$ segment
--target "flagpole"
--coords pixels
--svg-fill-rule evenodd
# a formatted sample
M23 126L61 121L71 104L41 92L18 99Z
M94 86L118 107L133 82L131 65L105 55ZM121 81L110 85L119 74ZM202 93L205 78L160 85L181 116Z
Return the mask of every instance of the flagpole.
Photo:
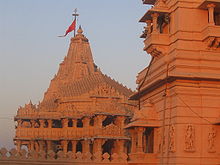
M73 11L75 12L71 15L75 17L74 18L76 21L77 24L77 16L79 16L79 14L77 14L77 8ZM74 30L74 38L76 34L76 27Z

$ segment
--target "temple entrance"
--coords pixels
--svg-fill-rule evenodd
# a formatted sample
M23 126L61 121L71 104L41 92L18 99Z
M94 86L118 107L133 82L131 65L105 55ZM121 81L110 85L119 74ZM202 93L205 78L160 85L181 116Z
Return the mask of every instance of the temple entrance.
M111 155L112 154L112 150L114 147L114 140L110 139L106 141L102 146L102 151L103 155L105 153L107 153Z
M146 153L153 153L154 139L154 128L149 127L148 129L147 127L144 133L144 134L145 140L144 138L145 142L144 151Z

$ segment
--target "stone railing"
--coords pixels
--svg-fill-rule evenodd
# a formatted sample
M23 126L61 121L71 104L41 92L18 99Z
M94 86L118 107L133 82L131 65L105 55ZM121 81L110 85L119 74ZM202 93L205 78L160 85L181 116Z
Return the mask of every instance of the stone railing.
M4 148L0 148L0 164L8 164L6 163L1 163L4 162L16 161L14 162L24 161L22 162L29 161L31 164L31 161L38 161L36 162L42 161L46 162L49 161L57 162L52 164L56 164L60 161L65 162L79 162L79 164L83 164L83 162L95 162L98 164L102 164L102 163L106 164L111 163L126 164L128 158L127 154L123 153L118 154L116 153L110 155L107 153L102 154L100 153L94 153L93 155L90 153L85 153L77 152L75 155L73 152L69 152L65 153L62 151L60 151L56 153L52 151L48 151L47 153L42 151L40 152L33 151L27 152L27 151L23 149L19 152L15 149L8 150Z
M93 138L101 136L106 138L117 137L126 138L126 136L124 134L124 130L113 124L102 128L93 127L81 128L75 128L71 127L63 128L17 128L16 131L16 136L15 138L27 139L40 138L45 139L58 140L62 138L67 139L77 139L93 137Z

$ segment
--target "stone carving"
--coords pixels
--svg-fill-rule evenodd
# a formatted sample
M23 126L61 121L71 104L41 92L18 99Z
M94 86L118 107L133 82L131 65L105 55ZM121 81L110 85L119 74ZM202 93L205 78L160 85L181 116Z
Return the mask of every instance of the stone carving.
M46 152L44 151L40 151L39 154L39 158L42 159L46 159Z
M120 162L127 162L128 156L126 153L123 152L119 154Z
M68 151L66 155L68 160L69 159L72 160L70 159L75 159L76 157L75 153L74 153L70 151Z
M28 153L28 159L37 159L38 157L38 153L36 151L32 150L29 152Z
M169 151L171 152L175 152L175 129L174 125L171 125L169 131Z
M110 155L108 153L104 153L102 157L103 157L103 162L110 162L110 159L109 161Z
M65 153L62 151L58 151L57 156L58 159L61 160L65 159L66 157Z
M47 152L47 158L51 160L54 160L55 159L55 155L56 155L54 151L50 150Z
M94 153L93 156L94 161L98 162L102 161L102 152L100 151L98 151Z
M188 124L186 129L185 138L185 149L183 149L187 152L194 152L195 150L195 143L194 145L195 141L195 130L193 126L194 125Z
M111 156L111 161L114 162L118 162L119 160L119 155L117 153L113 153Z
M2 148L0 151L0 158L3 159L7 158L7 155L6 155L8 151L7 150L6 148Z
M83 160L83 156L81 152L77 152L76 155L76 160L78 161L82 161Z
M213 127L212 127L208 134L208 152L212 153L216 152L215 145L216 131Z
M16 149L14 148L9 151L10 157L10 159L15 159L17 157L17 153L18 153Z
M208 37L205 41L206 44L208 49L215 49L219 48L220 44L220 38L216 37Z
M90 161L92 157L92 154L89 152L85 152L87 153L83 154L83 160L88 161Z

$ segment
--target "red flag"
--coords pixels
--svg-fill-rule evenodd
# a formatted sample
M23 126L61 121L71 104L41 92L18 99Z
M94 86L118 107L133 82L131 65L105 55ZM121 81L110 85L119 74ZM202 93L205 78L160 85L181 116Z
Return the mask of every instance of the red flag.
M68 33L73 31L74 29L75 31L76 25L76 19L74 19L74 20L71 25L70 25L66 31L65 35L61 36L57 36L60 37L65 37Z

